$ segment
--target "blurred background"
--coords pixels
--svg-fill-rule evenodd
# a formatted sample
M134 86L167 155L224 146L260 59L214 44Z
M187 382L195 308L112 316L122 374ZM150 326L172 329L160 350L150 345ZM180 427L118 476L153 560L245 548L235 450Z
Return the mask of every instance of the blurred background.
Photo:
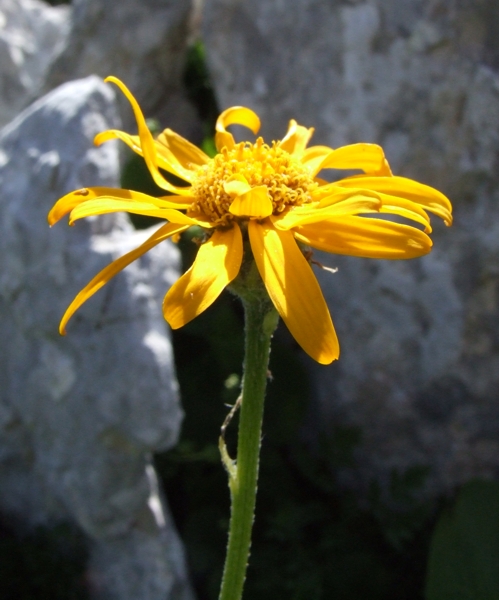
M497 600L499 596L499 4L493 0L79 0L0 0L0 414L0 599L216 600L226 547L230 495L217 448L220 426L239 393L243 346L243 315L238 301L228 293L192 323L172 334L161 318L161 300L167 288L194 260L198 232L190 229L177 245L163 244L119 276L76 315L63 339L57 335L58 320L79 289L110 261L144 241L153 220L111 215L77 224L72 232L63 223L49 230L45 215L57 198L78 187L109 184L160 195L141 159L113 143L94 149L93 135L112 126L136 132L130 106L99 79L111 74L123 80L136 97L154 134L168 126L212 154L214 123L221 109L242 104L258 112L266 141L283 138L290 118L315 129L313 143L334 147L359 141L382 144L394 173L413 178L443 191L452 200L456 219L450 230L435 220L431 255L410 261L381 261L317 254L317 259L338 272L317 271L340 339L341 360L327 367L313 364L281 325L273 340L253 544L245 595L249 599ZM234 455L236 423L230 426L227 439Z

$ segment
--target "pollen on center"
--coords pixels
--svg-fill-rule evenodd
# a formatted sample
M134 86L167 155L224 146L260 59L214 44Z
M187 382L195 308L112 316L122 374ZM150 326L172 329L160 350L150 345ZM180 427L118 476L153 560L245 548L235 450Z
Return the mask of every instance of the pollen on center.
M233 199L224 189L224 184L232 179L235 174L242 175L248 182L251 187L266 185L273 207L273 214L280 214L289 207L302 205L311 201L310 192L318 186L300 161L284 150L275 142L269 147L260 136L255 143L241 142L232 149L223 148L221 152L198 170L192 189L193 195L196 199L191 208L202 213L217 226L228 226L236 217L228 211Z

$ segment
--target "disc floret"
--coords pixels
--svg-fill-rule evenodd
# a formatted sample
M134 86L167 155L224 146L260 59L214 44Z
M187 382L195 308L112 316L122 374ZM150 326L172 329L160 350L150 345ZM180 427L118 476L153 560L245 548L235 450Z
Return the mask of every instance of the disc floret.
M266 186L272 204L274 216L280 214L288 208L305 204L311 202L311 193L318 185L310 175L301 162L274 142L269 147L260 136L254 144L247 142L238 143L230 151L226 147L205 165L200 167L192 187L192 194L196 199L191 208L194 211L203 213L216 226L228 226L236 217L228 211L234 198L225 190L224 185L236 176L243 176L251 187Z

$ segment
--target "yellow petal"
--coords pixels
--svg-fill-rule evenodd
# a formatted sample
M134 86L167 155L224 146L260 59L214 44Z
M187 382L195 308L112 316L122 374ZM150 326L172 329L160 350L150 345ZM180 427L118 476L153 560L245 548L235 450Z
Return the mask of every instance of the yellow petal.
M324 146L313 146L306 149L300 159L303 165L312 173L318 173L320 169L320 166L324 160L333 150L332 148Z
M414 221L424 226L425 233L431 233L432 229L430 223L430 219L428 215L422 207L414 202L403 198L392 196L378 192L376 192L379 196L382 202L380 212L387 214L395 214Z
M235 144L233 136L225 130L228 126L236 124L244 126L248 128L255 134L260 130L260 121L257 115L250 109L236 106L227 109L220 114L216 123L216 129L215 142L218 152L225 146L229 150L233 148Z
M242 217L262 219L272 214L273 210L272 202L268 193L267 186L263 185L253 187L247 192L235 197L228 210L236 216Z
M295 238L307 245L317 249L332 253L370 258L387 259L407 259L421 256L430 252L432 245L431 239L423 232L413 227L380 219L352 216L344 216L337 219L329 219L323 222L300 226L293 230Z
M301 225L319 222L344 215L354 215L364 213L380 212L381 202L380 198L375 195L362 194L361 192L350 197L322 208L317 208L307 211L291 210L282 217L278 217L272 220L276 227L281 230L287 230Z
M153 203L122 200L111 198L102 197L77 205L71 212L69 222L71 226L76 220L90 216L106 214L117 212L124 212L160 218L174 223L190 225L200 225L198 221L174 209L168 208L158 208Z
M236 223L230 230L216 230L213 235L208 241L201 245L193 265L170 289L164 298L163 309L165 318L173 329L181 327L193 319L209 307L217 298L226 286L237 277L242 262L243 250L242 235L239 227Z
M300 158L305 150L308 143L314 132L314 128L307 128L298 124L294 119L290 120L288 130L284 138L279 142L279 146L284 150Z
M194 180L195 177L192 171L184 168L179 161L168 148L154 140L154 145L156 153L157 166L163 169L190 183ZM134 152L143 157L143 152L139 136L135 135L131 135L119 130L106 130L96 135L93 142L98 146L107 141L114 139L119 139L129 146ZM183 194L188 193L189 188L176 186L172 184L170 191Z
M447 226L452 225L452 205L446 196L437 190L429 186L407 178L397 176L387 177L373 177L360 175L343 179L335 183L344 187L361 187L384 193L393 196L398 196L414 202L431 212L442 218Z
M190 193L188 188L180 188L169 183L158 170L158 162L154 139L147 125L141 110L137 102L134 97L128 89L120 80L115 77L107 77L104 81L116 84L128 99L132 107L137 123L141 147L144 159L154 181L159 187L177 194L184 194L188 195Z
M48 220L51 226L61 219L65 215L69 213L78 206L84 203L100 198L134 201L151 204L158 208L171 208L175 209L184 208L188 208L194 199L189 198L189 203L185 204L175 201L171 201L173 195L166 198L155 198L143 193L125 189L101 187L91 187L73 191L58 200L49 213Z
M244 194L252 189L248 182L246 178L241 174L235 173L228 181L224 183L224 189L226 193L233 197Z
M185 225L180 226L168 223L162 226L153 233L145 242L135 249L116 260L102 270L83 288L75 298L66 311L60 323L59 331L61 335L65 335L66 326L69 320L79 307L109 281L113 277L127 266L146 252L161 242L172 236L177 235L189 227Z
M195 169L207 163L210 159L202 150L167 127L157 138L157 143L166 147L170 150L182 166L186 169L190 170Z
M351 169L360 169L367 173L378 173L386 169L388 164L386 161L382 147L375 144L363 143L358 143L341 147L334 150L324 157L322 161L315 165L315 170L312 171L312 175L316 175L320 170L328 168L353 170Z
M250 241L257 266L272 301L294 338L309 355L321 364L328 364L339 357L339 344L324 297L310 266L299 249L291 233L274 229L268 219L262 223L252 220L248 226Z

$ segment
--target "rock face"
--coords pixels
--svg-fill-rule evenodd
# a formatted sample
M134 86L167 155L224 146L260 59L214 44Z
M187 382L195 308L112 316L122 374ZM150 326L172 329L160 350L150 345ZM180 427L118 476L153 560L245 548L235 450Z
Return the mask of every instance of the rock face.
M0 0L0 127L6 124L39 95L50 65L62 50L69 30L70 7L66 6L51 7L40 0Z
M56 199L70 190L88 185L118 186L118 152L114 142L95 149L91 143L96 132L119 125L113 91L96 76L64 85L31 106L0 132L0 328L2 343L0 347L0 510L31 525L69 519L74 520L90 539L91 558L87 576L94 599L191 600L181 545L157 488L156 477L149 458L151 452L166 449L176 442L182 416L173 365L170 339L161 312L161 296L178 275L178 250L164 243L114 279L75 316L64 338L57 334L58 321L74 295L101 268L142 241L150 231L135 232L124 215L83 220L71 229L61 222L51 230L46 223L47 212Z
M337 275L319 273L343 347L340 361L331 367L314 369L321 406L335 423L359 426L364 438L358 450L359 469L344 474L351 485L365 486L372 478L385 482L393 469L402 471L417 464L431 466L425 493L434 497L475 476L499 476L499 341L499 225L497 156L499 151L499 42L496 33L499 22L499 9L493 0L482 0L474 4L424 0L288 2L205 0L204 33L209 62L221 108L240 103L254 108L262 119L262 132L269 139L281 138L291 117L317 130L313 142L337 146L362 140L383 145L394 171L435 186L450 197L455 206L455 225L449 230L435 222L434 251L426 258L399 263L326 256L319 258L327 265L340 267Z
M199 133L200 125L194 109L186 99L183 89L182 75L185 63L190 21L192 13L192 0L102 0L73 0L72 7L71 29L66 46L48 73L45 87L46 91L66 81L93 74L104 76L113 75L123 80L135 95L146 116L158 118L161 123L191 138ZM126 131L135 124L128 107L123 113Z

